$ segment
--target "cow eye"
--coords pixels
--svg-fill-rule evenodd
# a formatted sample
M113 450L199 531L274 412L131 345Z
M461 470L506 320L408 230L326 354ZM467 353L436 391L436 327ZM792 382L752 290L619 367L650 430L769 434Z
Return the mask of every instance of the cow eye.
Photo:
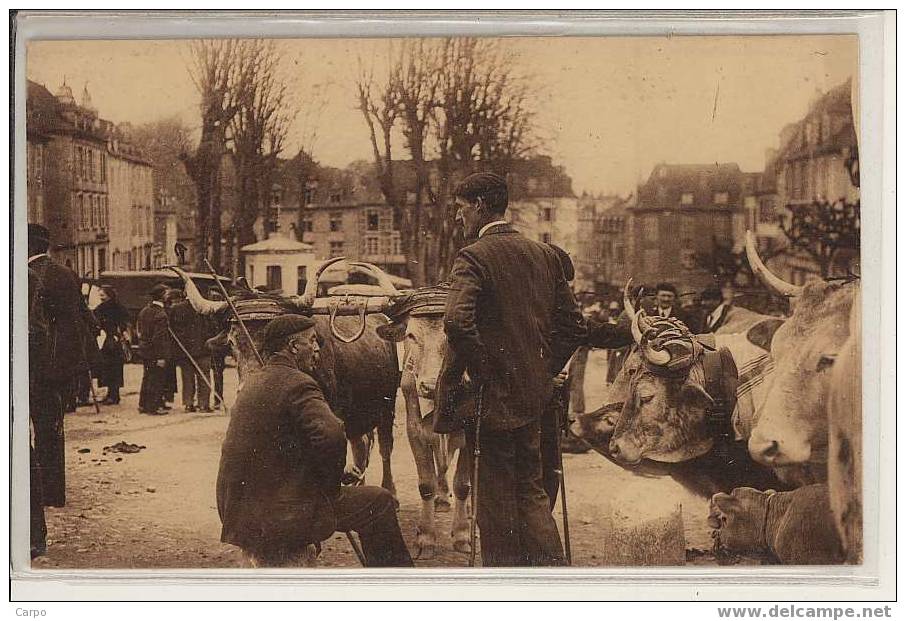
M834 364L836 356L832 354L824 354L820 356L816 365L816 371L820 372L832 367Z
M651 395L642 395L640 398L641 404L645 404L649 402L653 399L655 395L653 394L649 394Z

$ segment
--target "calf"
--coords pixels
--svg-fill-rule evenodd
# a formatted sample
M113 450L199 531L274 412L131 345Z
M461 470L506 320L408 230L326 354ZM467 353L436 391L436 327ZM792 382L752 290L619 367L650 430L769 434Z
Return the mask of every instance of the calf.
M453 482L454 505L451 532L454 551L470 552L469 522L467 506L470 490L470 455L464 450L464 436L462 432L446 435L436 434L433 430L433 416L436 385L446 349L446 339L443 329L442 307L434 299L434 305L411 308L404 305L389 313L393 323L379 327L376 332L383 339L397 343L402 351L398 353L402 368L400 387L405 401L407 435L415 458L422 504L417 524L417 558L433 558L436 552L437 539L435 510L444 511L450 508L447 470L455 454L459 452Z
M781 563L793 565L826 565L843 563L844 557L839 538L832 520L828 489L825 484L814 484L786 492L761 491L748 487L735 488L730 494L718 493L712 497L708 522L714 530L715 545L731 552L746 554L768 554Z

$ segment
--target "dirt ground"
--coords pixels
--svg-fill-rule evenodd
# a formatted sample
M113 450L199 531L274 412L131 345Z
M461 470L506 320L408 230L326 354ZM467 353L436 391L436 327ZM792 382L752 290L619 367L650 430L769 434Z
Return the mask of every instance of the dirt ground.
M100 415L91 407L84 407L66 417L67 507L47 509L48 554L33 562L34 568L216 568L244 566L238 549L219 542L220 524L216 507L215 488L220 448L229 419L221 413L209 414L185 413L178 403L169 415L153 417L137 413L137 397L141 368L133 364L126 368L126 386L120 406L102 406ZM707 501L690 494L670 479L641 478L614 465L595 454L564 455L573 566L600 566L621 564L715 564L707 523ZM392 463L400 504L399 519L410 549L414 550L415 526L419 505L415 467L405 434L404 414L399 403ZM467 555L453 551L448 533L451 513L439 514L439 550L435 559L416 561L418 567L466 567ZM324 546L317 565L331 567L358 567L358 561L344 535L335 534ZM122 441L142 447L137 453L119 453L104 449ZM592 355L588 377L602 377L603 356ZM380 460L374 458L365 479L376 485L380 480ZM228 403L236 390L236 371L228 368L226 378ZM589 386L589 399L592 403L600 387ZM555 518L562 527L559 503Z

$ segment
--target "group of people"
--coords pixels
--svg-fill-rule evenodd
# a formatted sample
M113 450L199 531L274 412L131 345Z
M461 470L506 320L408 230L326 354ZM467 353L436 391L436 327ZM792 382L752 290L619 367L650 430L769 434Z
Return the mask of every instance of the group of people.
M61 507L65 505L65 460L64 415L83 405L99 407L119 404L124 383L124 365L132 359L130 313L119 301L115 288L106 284L99 287L99 304L93 309L89 309L79 278L73 271L50 257L50 231L42 225L31 223L28 228L29 417L31 430L30 457L30 543L32 559L46 552L45 506ZM206 341L215 335L212 324L196 313L178 291L159 284L151 292L152 301L141 312L134 332L138 339L140 355L145 365L140 402L141 411L151 414L166 413L176 391L176 368L181 371L183 403L187 411L212 411L209 385L213 384L216 395L223 395L224 348L208 349ZM107 388L103 396L95 393L95 380L98 387ZM218 397L213 404L214 408L222 407Z
M224 348L207 342L217 337L219 330L212 321L197 313L186 299L183 291L158 284L149 291L150 301L139 313L136 325L139 355L144 366L139 402L139 412L151 415L160 415L169 413L177 391L177 369L182 383L182 403L185 411L209 413L222 406L223 378L225 363Z

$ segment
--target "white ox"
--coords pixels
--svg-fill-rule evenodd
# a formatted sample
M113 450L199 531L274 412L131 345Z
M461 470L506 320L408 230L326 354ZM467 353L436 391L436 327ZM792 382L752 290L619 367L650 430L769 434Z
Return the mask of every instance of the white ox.
M443 329L443 301L446 293L441 289L432 287L414 291L411 299L401 301L387 313L392 322L377 329L379 337L398 344L402 371L400 386L405 401L407 435L415 460L422 503L417 525L417 557L423 559L435 557L437 545L437 531L435 511L449 511L450 505L447 469L458 451L458 456L453 482L453 510L451 534L454 551L466 553L470 551L470 525L467 506L470 490L470 471L471 457L464 449L464 437L462 432L442 436L433 431L433 419L435 392L446 349L446 339Z

